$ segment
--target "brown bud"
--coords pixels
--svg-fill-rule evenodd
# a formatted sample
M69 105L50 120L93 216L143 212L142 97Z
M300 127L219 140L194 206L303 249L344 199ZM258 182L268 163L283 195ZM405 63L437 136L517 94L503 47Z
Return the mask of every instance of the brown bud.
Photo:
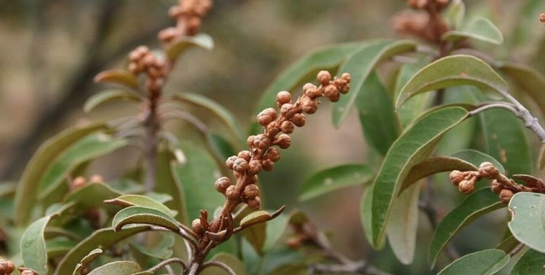
M203 234L203 228L202 228L200 219L194 219L192 222L192 229L198 236L202 236Z
M234 162L233 165L233 170L239 173L244 174L248 169L248 163L245 159L241 158L237 158Z
M20 269L21 275L38 275L37 273L29 269Z
M331 74L327 71L320 71L317 75L317 79L321 84L325 86L328 85L331 79Z
M243 159L247 161L250 161L251 157L251 152L247 150L243 150L238 153L238 157Z
M502 184L497 181L498 180L493 180L491 184L491 188L494 193L499 194L503 188Z
M15 269L15 268L14 264L10 261L0 258L0 275L8 275L12 273Z
M302 89L304 94L311 97L314 95L314 92L317 88L314 84L310 83L306 83L303 87Z
M294 250L299 248L301 246L302 242L301 238L297 236L293 236L293 237L288 238L285 243L285 245L289 248Z
M293 124L294 124L298 127L301 127L305 125L306 121L306 117L305 115L300 113L295 113L297 114L294 114L291 120L292 120Z
M340 93L338 89L335 85L332 84L325 87L324 91L324 95L331 101L333 102L337 102L340 98Z
M137 75L139 72L137 63L133 62L130 62L128 66L128 69L132 74Z
M289 121L283 121L280 127L281 131L287 134L291 134L294 130L295 127L293 123Z
M351 81L351 75L348 73L343 73L341 76L341 78L347 81L347 83L350 83Z
M257 160L251 160L249 163L249 167L247 171L247 173L251 175L255 175L261 172L262 168L261 163L261 161Z
M255 137L254 135L250 135L247 139L247 143L248 147L252 147L254 142Z
M229 157L226 161L226 167L231 170L233 170L233 166L236 159L237 161L238 157L236 156L233 156Z
M244 191L244 196L248 199L253 199L259 196L259 189L257 185L253 184L251 185L249 185L245 186Z
M456 186L458 186L461 181L465 179L465 175L467 174L458 170L454 170L450 173L449 177L452 183Z
M104 180L102 176L97 174L95 174L90 177L90 182L104 182Z
M258 176L256 175L252 176L248 176L246 179L246 183L249 184L256 184L258 180Z
M268 108L262 111L257 115L257 119L258 123L262 126L266 126L267 125L271 122L276 119L277 116L276 111L274 108Z
M492 178L496 177L499 173L498 169L491 163L489 162L482 162L479 167L479 171L481 176L487 178Z
M181 14L181 10L179 6L175 5L176 6L172 6L168 11L169 16L174 18L179 16Z
M285 134L281 134L277 136L274 142L274 144L279 146L280 148L285 149L289 148L291 144L291 139L289 135Z
M541 23L545 23L545 13L541 13L539 17L539 19Z
M458 184L459 191L465 194L471 194L474 190L474 181L468 180L463 180Z
M254 210L258 210L260 208L261 204L260 198L258 197L256 197L253 199L248 200L247 204L250 209Z
M240 193L236 191L236 186L234 185L230 185L226 190L226 194L225 192L226 197L230 200L235 200L239 198L240 197Z
M295 107L293 104L287 103L283 105L282 104L280 111L283 116L287 118L291 118L291 117L295 112Z
M277 121L273 121L267 125L266 130L271 136L275 136L276 135L281 131L280 126Z
M302 99L301 106L303 111L308 114L312 114L316 112L318 107L318 101L314 100L313 100L310 98L307 97Z
M148 54L147 53L143 59L143 63L148 66L150 66L154 64L155 62L155 56L153 54L149 53Z
M505 203L509 203L510 200L514 194L513 191L512 191L508 189L504 189L500 191L499 196L502 202Z
M283 106L283 105L291 102L291 95L289 92L285 91L282 91L278 93L276 97L277 103L279 107Z
M274 162L272 160L268 159L263 159L261 162L263 170L268 171L270 171L274 169Z
M77 177L72 181L70 188L71 186L71 190L73 190L85 186L87 182L85 178L81 176Z
M255 137L253 143L253 144L255 147L260 149L263 150L267 149L269 146L270 145L269 140L264 134L260 134L256 136Z
M225 177L222 177L215 181L215 189L219 192L224 194L229 186L231 186L231 182L229 178Z
M274 147L272 147L268 150L267 154L267 158L274 162L276 162L280 160L280 153L278 149Z

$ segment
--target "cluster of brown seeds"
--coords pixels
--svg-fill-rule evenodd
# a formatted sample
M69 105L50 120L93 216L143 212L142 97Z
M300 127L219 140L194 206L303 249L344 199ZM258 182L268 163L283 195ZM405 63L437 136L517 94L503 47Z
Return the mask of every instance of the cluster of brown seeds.
M161 31L158 36L163 43L168 43L180 37L187 36L192 36L198 33L199 30L202 23L202 19L212 7L212 2L209 0L180 0L179 4L170 8L169 15L177 21L177 26L167 28Z
M15 268L14 264L10 261L0 258L0 275L10 275L15 269Z
M152 53L148 47L144 46L140 46L130 52L128 56L129 60L128 69L132 74L137 75L144 73L148 76L147 87L151 94L159 93L163 85L165 79L168 73L168 67L166 62L158 58Z
M430 5L434 5L436 9L442 9L447 6L449 1L447 0L408 0L408 4L413 8L418 9L425 9L426 7Z
M545 13L541 13L539 17L540 22L545 24Z

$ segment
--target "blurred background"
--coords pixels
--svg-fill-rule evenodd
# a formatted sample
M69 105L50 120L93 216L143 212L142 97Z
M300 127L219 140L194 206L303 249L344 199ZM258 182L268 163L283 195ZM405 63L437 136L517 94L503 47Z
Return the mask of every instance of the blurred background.
M134 107L108 105L89 115L82 113L83 102L91 95L105 87L93 83L93 77L100 71L111 68L123 68L127 53L138 45L160 46L155 38L158 31L174 23L167 15L168 9L176 0L133 0L129 1L93 0L0 0L0 181L17 180L32 154L44 139L79 121L114 118L120 114L134 111ZM330 44L378 38L392 38L397 36L391 27L391 17L406 8L406 1L394 0L379 1L369 0L223 0L214 2L214 7L204 21L202 32L209 34L215 39L215 49L209 52L195 49L181 59L166 88L166 92L191 92L205 95L219 102L236 115L240 124L247 129L253 116L257 102L266 88L280 72L311 49ZM276 169L262 177L267 205L272 208L284 204L308 211L321 229L333 232L332 239L336 247L351 258L369 258L378 265L397 274L425 274L429 272L424 259L430 232L424 220L417 256L413 266L403 267L386 251L372 255L364 239L358 212L361 188L354 187L304 203L296 202L300 185L310 173L324 167L350 162L364 162L367 151L355 111L339 130L332 127L327 104L322 104L320 111L308 120L308 126L297 131L292 142L293 148L285 152ZM521 62L528 62L542 71L545 66L544 28L537 20L537 15L543 11L543 1L474 0L466 1L468 13L484 15L500 26L507 39L506 45L493 48L492 53L501 58L507 56ZM463 253L487 245L493 247L503 235L503 231L490 235L489 230L495 231L494 224L505 224L506 213L501 212L474 233L461 235L455 246ZM524 20L530 28L514 30L512 24ZM443 203L441 213L447 213L455 199ZM473 247L467 238L479 239L479 247ZM117 166L103 165L114 171ZM105 169L102 174L116 174Z

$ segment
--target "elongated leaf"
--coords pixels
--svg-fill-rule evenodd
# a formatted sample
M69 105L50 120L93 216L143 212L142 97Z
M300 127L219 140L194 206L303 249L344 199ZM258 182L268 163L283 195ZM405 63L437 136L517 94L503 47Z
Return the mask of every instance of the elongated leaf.
M371 44L363 48L351 56L341 67L338 71L350 73L352 78L351 85L351 91L347 96L343 96L333 108L333 123L337 128L343 122L351 108L354 104L364 83L374 68L382 61L389 58L394 55L406 52L413 51L416 47L416 43L409 41L386 41L382 42Z
M240 222L240 226L247 229L241 232L245 238L252 246L256 252L260 254L263 253L263 249L267 238L267 226L265 222L266 221L270 220L271 216L268 212L264 211L256 211L249 214L243 218Z
M40 190L42 190L38 196L38 200L42 201L46 198L51 196L55 192L59 192L65 182L67 176L79 166L87 162L112 152L128 144L127 140L114 139L108 136L101 134L97 134L85 138L81 140L68 149L56 160L43 176L40 182Z
M363 132L368 143L381 154L385 155L391 145L399 135L400 129L400 123L395 113L393 103L386 89L383 85L376 72L372 72L364 82L355 103L358 110Z
M72 274L73 275L81 275L82 272L84 268L85 267L90 263L100 256L102 253L103 255L103 250L98 248L96 249L95 249L90 252L77 264Z
M488 187L477 191L472 194L453 210L440 222L435 231L430 246L428 257L429 264L433 267L435 264L442 250L449 241L462 229L470 223L480 217L488 213L505 206L499 199L497 194L493 193Z
M155 242L152 244L143 245L138 242L131 242L131 246L133 247L141 253L150 257L161 259L163 260L171 257L173 253L172 249L175 243L175 239L173 234L161 234L159 241Z
M362 224L364 230L364 234L367 241L370 245L373 245L373 238L372 215L372 201L373 187L370 183L364 191L362 199L360 203L360 212ZM384 246L386 242L385 237L381 242L378 247L375 247L376 250L381 250Z
M205 109L219 120L224 123L227 128L236 139L239 142L243 140L242 131L235 118L233 114L226 109L221 105L214 101L208 98L201 95L196 94L184 93L176 93L171 96L172 100L180 102L201 108Z
M214 43L213 39L209 35L202 33L192 36L184 36L183 38L173 42L166 50L167 57L171 60L175 60L188 49L195 46L202 48L206 50L212 50L214 47Z
M284 90L291 90L307 81L313 81L320 70L329 70L333 75L336 71L340 64L344 61L346 57L366 44L360 43L347 43L345 44L338 44L316 49L303 56L280 74L266 89L256 108L254 113L258 113L266 108L275 106L277 93ZM253 123L249 133L257 133L259 129L258 123Z
M538 252L534 250L528 250L517 262L513 267L509 275L526 275L530 274L535 275L545 275L545 270L543 267L543 263L545 263L545 254Z
M91 251L99 247L103 250L106 250L115 244L131 236L144 231L150 230L150 226L137 226L125 229L119 232L114 231L113 228L105 228L97 230L91 234L91 235L80 242L65 256L57 266L54 275L60 275L71 274L78 263Z
M78 211L84 211L92 207L104 205L104 200L112 199L117 197L121 195L121 193L113 189L104 183L93 182L85 185L82 187L74 190L67 195L64 202L73 202L77 203L78 207Z
M399 108L403 103L416 94L454 86L471 85L475 86L486 91L492 90L498 92L496 95L507 92L507 85L503 79L487 64L483 61L475 57L467 55L455 55L442 58L428 65L421 70L404 86L397 99L396 106Z
M238 275L248 275L244 264L236 257L230 254L226 253L218 253L210 260L213 261L220 262L225 264L230 267L233 272ZM199 275L230 275L226 271L220 268L211 266L212 267L205 268Z
M416 244L416 238L418 226L418 204L421 184L415 184L411 186L397 197L392 206L391 213L391 219L386 228L388 240L394 253L401 263L408 265L413 262Z
M400 108L399 106L397 111L402 128L404 129L420 115L427 108L431 101L432 97L432 93L426 93L424 94L420 94L410 98ZM397 98L401 92L402 89L416 73L429 63L428 60L424 60L417 62L413 63L409 63L401 65L396 81L394 98Z
M470 163L459 158L449 157L431 157L424 160L413 167L410 171L403 183L401 187L401 192L414 183L419 180L437 173L444 172L449 172L453 170L470 171L475 171L479 168Z
M168 229L177 233L179 230L178 222L168 214L158 210L150 208L139 206L130 206L119 211L114 217L112 221L112 227L114 227L115 231L120 231L123 226L130 224L142 224L160 226Z
M465 14L465 5L463 1L461 0L454 0L449 3L449 4L446 10L445 11L443 16L448 25L450 25L452 29L458 29L461 25L463 21Z
M105 103L121 100L126 101L131 101L139 103L143 101L143 97L131 91L117 90L105 90L107 91L102 91L96 94L91 97L85 102L84 109L85 112L88 113L97 107Z
M241 220L240 225L243 229L244 228L251 226L255 224L262 223L262 222L270 220L271 216L267 211L260 210L262 211L256 211L248 215Z
M461 30L454 30L446 32L441 39L448 41L458 41L464 39L473 39L490 43L499 45L503 43L504 40L501 31L489 20L485 18L481 17L476 17L469 22L468 25Z
M143 207L150 208L160 211L167 215L172 216L172 211L167 207L163 204L149 197L141 195L130 194L128 195L122 195L116 198L110 200L104 201L109 204L116 205L124 207L133 206L139 206Z
M157 162L158 170L155 191L167 194L172 195L172 200L164 203L169 209L173 209L178 212L174 217L179 221L186 224L188 221L187 212L185 202L184 193L182 187L174 178L173 166L176 161L173 153L167 150L159 152Z
M142 270L140 266L137 263L129 261L118 261L114 262L108 263L93 270L88 275L131 275Z
M374 246L378 247L383 237L386 225L393 201L394 197L398 194L402 184L405 179L414 165L426 158L444 133L465 119L468 113L465 109L458 107L445 107L443 108L435 109L425 114L410 128L397 139L387 154L375 180L373 192L372 205L372 212L373 236Z
M458 259L437 274L440 275L466 275L470 274L475 275L493 275L507 265L511 257L503 251L495 249L490 249L468 254Z
M545 93L542 92L545 90L545 78L542 74L530 67L523 64L520 64L508 62L504 62L499 65L499 70L506 73L515 84L527 94L531 97L540 109L542 114L545 115Z
M541 194L524 192L520 192L513 196L509 204L509 209L512 214L512 220L508 224L510 231L517 240L531 248L542 253L545 253L545 226L545 195Z
M120 84L126 86L130 88L137 89L139 86L138 80L135 75L128 71L122 70L107 70L109 71L104 71L95 76L94 81L98 83L115 83Z
M30 268L40 274L47 274L48 268L48 260L45 240L44 237L44 232L45 228L49 222L53 217L51 216L46 216L37 220L30 225L25 231L21 239L21 252L23 260L25 267Z
M476 167L479 167L480 164L484 162L491 162L501 173L505 173L505 170L502 164L497 160L491 156L476 150L468 149L467 150L463 150L455 153L450 156L452 157L461 159L470 163ZM457 169L460 170L462 169Z
M362 164L347 164L325 169L318 172L309 177L303 184L301 190L299 200L308 200L341 188L364 183L370 180L374 175L372 169L366 165Z
M37 193L39 190L38 185L41 178L57 157L63 153L68 148L86 136L97 131L106 129L105 123L94 123L83 126L68 129L51 138L43 144L33 156L23 173L22 178L18 186L15 199L15 220L16 224L21 225L27 223L36 202Z

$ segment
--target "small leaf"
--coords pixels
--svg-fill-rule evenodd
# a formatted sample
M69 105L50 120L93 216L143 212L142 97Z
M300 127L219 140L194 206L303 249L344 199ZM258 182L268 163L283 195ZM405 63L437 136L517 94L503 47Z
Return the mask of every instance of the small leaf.
M348 60L342 65L338 71L350 73L352 78L351 85L351 90L349 94L343 97L338 101L333 108L333 123L337 128L343 122L359 94L364 83L372 71L378 64L394 55L412 51L416 48L416 43L409 41L384 41L372 44L371 44L361 49L357 52L350 56Z
M446 216L438 225L433 235L428 256L428 261L430 266L434 266L441 252L447 243L463 228L478 218L497 209L501 208L505 206L499 199L497 194L493 193L488 187L477 191L472 194Z
M242 234L252 246L256 252L261 254L263 251L263 247L265 243L267 236L267 227L266 223L262 223L243 229ZM246 217L251 214L257 212L250 209L246 206L243 206L244 208L238 211L234 219L234 223L241 225L241 221Z
M117 261L115 262L111 262L92 270L88 275L131 275L142 270L140 266L136 263L131 261Z
M257 211L250 214L246 216L241 220L240 225L242 228L246 228L255 224L262 223L271 219L271 215L266 211L260 210L262 211Z
M420 117L411 128L407 129L396 141L389 150L375 180L374 185L372 203L372 213L373 235L374 247L378 247L384 235L385 228L394 198L398 194L402 184L412 168L414 166L423 159L427 158L442 135L447 131L461 122L466 118L468 113L465 109L458 107L444 107L431 110Z
M414 184L398 196L392 206L391 215L390 213L391 219L386 228L387 235L389 243L394 253L401 263L407 265L413 262L416 245L416 238L418 226L418 206L421 184Z
M61 155L68 148L86 136L97 131L106 129L105 123L94 123L83 126L68 129L49 139L44 143L40 147L29 162L23 173L21 180L18 185L15 200L15 221L17 225L22 225L28 222L32 210L36 202L36 198L39 190L38 185L41 178L57 157Z
M73 275L81 275L81 271L82 272L84 267L88 265L102 254L103 254L103 250L98 248L96 249L95 249L90 252L77 264L75 269L74 270Z
M391 98L376 72L372 72L364 82L355 103L358 110L363 132L368 143L382 155L386 155L389 148L398 136L400 131L400 123L395 113L392 99Z
M524 253L524 254L517 262L513 267L509 274L510 275L530 275L528 274L537 275L545 275L545 269L542 267L545 262L545 254L530 249Z
M248 275L244 263L240 261L237 257L227 253L218 253L209 261L214 261L223 263L230 267L235 274L240 275ZM211 266L201 271L200 275L230 275L226 271L222 269L217 267Z
M167 57L171 60L175 60L184 52L191 47L196 46L202 48L206 50L212 50L214 47L214 42L211 36L201 33L194 36L184 36L183 38L173 42L166 50Z
M128 195L122 195L116 198L104 201L105 203L119 206L123 207L134 206L140 206L157 210L163 212L163 213L173 217L171 210L163 204L149 197L141 195L130 194Z
M173 218L169 215L162 212L158 210L150 208L138 206L130 206L119 211L114 217L112 221L112 225L116 231L120 231L123 226L130 224L143 224L159 226L166 228L174 232L178 232L179 230L178 222Z
M497 91L499 94L506 93L508 87L504 80L485 62L475 57L467 55L455 55L442 58L428 65L415 74L408 83L404 86L397 99L396 105L398 109L405 101L417 94L429 91L456 86L469 85L473 85L485 91L492 90Z
M511 257L503 251L494 249L480 251L466 255L458 259L439 272L437 275L469 275L467 274L476 275L493 275L507 265Z
M476 17L469 22L468 25L461 30L452 30L445 33L442 37L443 40L448 41L458 41L464 39L473 39L490 43L498 45L502 44L504 40L501 31L489 20L485 18L481 17Z
M531 248L542 253L545 253L545 226L545 195L541 194L525 192L516 193L511 199L508 207L512 214L512 220L508 224L510 231L517 240Z
M374 176L372 169L366 165L362 164L347 164L325 169L315 173L308 178L303 184L301 190L299 200L303 201L314 198L319 196L342 188L367 182Z
M143 101L143 97L131 91L117 90L105 90L107 91L102 91L96 94L91 97L85 102L84 109L85 112L88 113L97 107L105 103L115 101L121 100L126 101L133 101L139 103Z
M451 29L458 29L462 23L465 15L465 5L463 1L461 0L454 0L449 3L449 4L445 11L443 16L448 25L451 26Z
M135 75L128 71L122 70L107 70L109 71L104 71L95 76L94 82L99 83L117 83L128 87L134 89L138 89L139 85L138 80Z
M32 269L39 274L47 274L48 268L48 260L45 240L44 237L44 231L46 226L53 217L51 216L45 216L32 223L25 231L21 239L21 245L20 243L22 257L25 267Z
M530 96L540 109L541 113L545 115L545 93L541 92L545 89L545 78L542 74L530 67L523 64L520 64L508 62L504 62L498 65L498 69L503 72L507 74L514 83L523 91Z

